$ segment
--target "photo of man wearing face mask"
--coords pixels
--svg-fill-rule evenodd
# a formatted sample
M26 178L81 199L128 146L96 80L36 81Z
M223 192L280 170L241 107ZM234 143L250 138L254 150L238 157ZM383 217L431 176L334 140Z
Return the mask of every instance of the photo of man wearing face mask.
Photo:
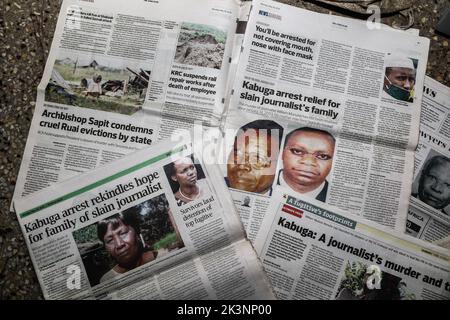
M414 96L414 88L416 80L416 69L412 59L405 57L391 56L386 59L386 67L383 88L383 96L389 98L393 98L400 101L413 102Z

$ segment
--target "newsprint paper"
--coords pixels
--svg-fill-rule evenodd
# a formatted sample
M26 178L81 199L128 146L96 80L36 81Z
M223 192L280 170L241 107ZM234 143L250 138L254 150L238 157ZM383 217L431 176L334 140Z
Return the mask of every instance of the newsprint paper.
M167 143L155 145L127 156L110 164L16 201L15 208L45 299L273 299L274 295L260 263L249 241L245 239L244 232L230 195L217 166L205 164L203 160L193 152L190 144L181 145ZM190 193L195 188L195 196Z
M381 300L450 299L450 254L448 250L399 233L395 233L370 221L338 210L318 201L299 196L287 188L277 187L272 202L255 243L255 248L260 257L269 278L279 299L294 299Z
M230 63L238 52L234 46L241 43L242 35L235 39L237 26L244 6L233 0L184 0L182 5L176 0L153 1L131 0L125 2L121 0L101 0L89 1L65 0L62 6L45 70L38 89L36 107L15 191L14 200L85 171L90 170L169 136L177 129L190 129L196 122L206 126L217 126L223 113Z
M423 95L422 91L428 55L429 40L410 33L394 31L384 27L369 29L365 22L351 19L315 13L272 1L255 0L250 14L229 105L223 125L226 135L223 154L224 164L222 170L250 239L254 240L269 205L273 188L280 184L304 196L360 216L397 231L404 233L413 177L414 156L419 134L420 109ZM247 159L260 159L254 164L244 163ZM399 82L395 79L399 72L404 72Z
M430 242L440 241L439 245L448 244L449 240L441 242L446 238L450 238L450 88L449 88L426 76L422 105L419 144L416 152L415 163L415 171L411 197L411 204L409 208L406 230L408 234Z

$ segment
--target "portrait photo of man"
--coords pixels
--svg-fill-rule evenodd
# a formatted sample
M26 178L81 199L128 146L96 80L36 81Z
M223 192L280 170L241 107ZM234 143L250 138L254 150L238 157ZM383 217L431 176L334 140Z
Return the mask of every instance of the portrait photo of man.
M442 155L436 155L427 160L418 178L418 192L411 195L417 198L424 203L438 210L441 210L443 213L448 214L444 209L450 204L450 159Z
M250 196L245 196L243 200L243 204L242 202L241 206L246 207L250 207L250 204L251 200Z
M323 202L327 201L326 200L329 184L326 179L331 171L335 147L335 137L328 132L323 130L307 127L303 127L291 131L286 137L282 153L283 169L279 170L277 184L285 186L296 192Z
M385 65L386 66L383 87L383 96L393 98L400 101L410 102L414 102L414 91L416 80L416 68L412 59L405 57L392 55L387 58Z
M271 120L255 120L241 127L238 131L234 139L233 147L228 156L227 165L227 175L225 178L227 185L231 188L259 194L270 195L275 176L278 155L283 133L283 127Z

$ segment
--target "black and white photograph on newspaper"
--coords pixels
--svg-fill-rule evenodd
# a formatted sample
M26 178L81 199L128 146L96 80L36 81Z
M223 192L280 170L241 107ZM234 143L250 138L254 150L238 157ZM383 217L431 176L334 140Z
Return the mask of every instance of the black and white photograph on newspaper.
M450 158L432 149L430 149L429 153L415 179L412 188L412 196L416 198L423 203L446 215L450 215Z

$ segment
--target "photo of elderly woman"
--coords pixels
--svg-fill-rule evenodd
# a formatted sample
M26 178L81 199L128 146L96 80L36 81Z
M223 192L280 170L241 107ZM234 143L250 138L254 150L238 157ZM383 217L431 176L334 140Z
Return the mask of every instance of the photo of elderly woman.
M81 257L91 286L111 280L134 269L150 263L174 251L184 247L184 243L178 230L167 200L163 194L145 201L95 223L74 231L73 236L78 248Z

